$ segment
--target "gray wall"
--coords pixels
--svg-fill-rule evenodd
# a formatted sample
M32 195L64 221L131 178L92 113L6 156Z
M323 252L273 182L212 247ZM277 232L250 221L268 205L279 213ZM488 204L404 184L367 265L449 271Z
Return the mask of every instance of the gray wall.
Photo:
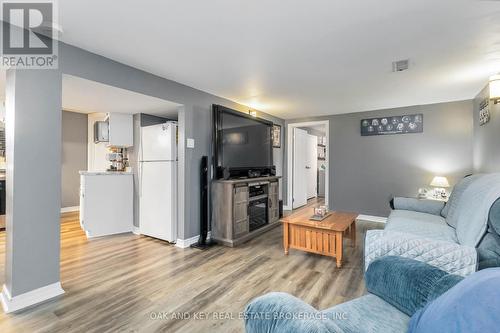
M474 151L473 164L475 173L490 172L500 172L500 104L494 105L492 101L490 101L490 122L489 122L482 126L479 125L479 105L485 98L489 98L489 85L487 85L478 95L474 100L474 114L473 118L474 124Z
M198 173L200 160L203 155L209 155L211 140L211 104L218 104L247 113L249 108L231 101L155 75L137 69L89 52L63 43L59 43L59 66L63 73L80 77L124 89L174 102L184 106L184 111L179 113L179 127L185 129L179 133L179 175L183 176L185 183L179 183L179 194L184 200L185 204L178 213L179 223L179 238L186 239L199 234L199 177ZM284 149L274 149L275 163L280 173ZM285 125L283 120L258 111L258 116L281 125ZM184 148L185 138L195 138L195 149Z
M61 171L62 181L62 198L61 207L71 207L79 205L79 170L87 170L87 127L88 125L87 114L64 111L62 113L62 167Z
M6 121L7 153L6 234L6 244L5 285L11 296L15 297L32 290L60 282L60 219L61 197L61 136L62 132L61 121L61 92L62 86L61 75L55 70L20 70L8 69L6 77L6 102L7 116Z
M339 115L333 116L292 120L285 123L319 120L330 120L329 136L330 152L329 205L331 209L347 210L377 216L387 216L389 212L388 200L392 195L405 196L415 196L419 187L427 187L434 175L445 175L454 184L463 176L472 172L472 101L455 102ZM360 122L363 118L409 114L424 113L424 133L414 134L362 137L360 133Z

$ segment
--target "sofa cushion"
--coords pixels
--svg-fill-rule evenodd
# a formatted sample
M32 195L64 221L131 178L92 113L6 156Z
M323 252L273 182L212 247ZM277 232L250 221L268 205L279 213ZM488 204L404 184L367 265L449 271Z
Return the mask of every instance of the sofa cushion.
M366 287L369 292L378 296L401 311L410 316L427 304L431 297L435 298L446 291L463 278L458 276L452 280L445 277L454 276L438 268L423 262L402 257L392 256L386 256L375 260L370 264L365 274Z
M430 333L437 332L441 333L452 332L498 332L500 325L500 287L500 268L489 268L473 274L466 278L455 286L414 314L409 325L408 333Z
M472 182L482 176L482 174L478 174L474 175L471 175L464 178L458 183L454 186L453 190L450 195L449 199L443 210L441 211L441 215L446 218L446 222L452 227L456 228L457 222L458 213L457 212L457 208L459 204L460 198L462 197L463 193Z
M339 326L325 314L322 313L303 301L289 294L280 292L272 292L254 299L246 306L244 314L245 326L246 332L253 333L267 332L280 333L298 332L313 333L323 333L336 332L343 333Z
M354 333L366 332L379 333L397 333L406 332L410 317L375 295L369 294L345 303L343 303L323 311L330 318L334 318L336 324L341 328L343 332Z
M500 267L500 236L492 230L486 234L481 241L477 249L478 255L479 265L478 269L480 270L485 268L494 267Z
M477 270L477 251L474 247L464 246L457 243L427 238L408 233L394 231L380 230L368 230L365 237L364 256L365 269L368 269L370 263L378 258L386 256L396 256L409 258L424 262L441 269L451 274L466 276Z
M402 197L395 197L391 202L391 208L398 210L406 210L436 215L440 215L441 211L442 211L445 204L443 202L434 200L422 199Z
M491 206L489 214L489 226L490 226L492 230L490 231L495 233L500 236L500 198L495 201L495 203Z
M486 268L493 267L500 267L500 199L497 199L490 209L488 225L489 227L487 232L480 242L477 248L479 260L479 270Z
M402 210L393 210L388 219L387 224L384 230L389 230L408 233L425 238L447 241L457 243L458 241L454 228L450 227L446 222L444 218L438 215Z
M474 180L463 193L459 201L459 204L456 209L457 216L456 233L460 244L470 246L476 247L486 232L488 227L488 221L491 208L500 196L500 173L484 175Z

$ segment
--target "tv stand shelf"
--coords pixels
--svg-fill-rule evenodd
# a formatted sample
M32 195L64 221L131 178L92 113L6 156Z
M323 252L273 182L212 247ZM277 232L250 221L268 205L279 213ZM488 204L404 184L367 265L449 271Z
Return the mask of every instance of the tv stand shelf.
M216 180L212 182L212 238L219 243L227 246L234 247L255 237L279 225L279 176L272 176L268 177L247 178L223 180ZM251 188L257 187L260 192L256 196L251 197ZM256 225L262 224L255 230L251 230L251 226ZM262 220L262 213L266 218Z

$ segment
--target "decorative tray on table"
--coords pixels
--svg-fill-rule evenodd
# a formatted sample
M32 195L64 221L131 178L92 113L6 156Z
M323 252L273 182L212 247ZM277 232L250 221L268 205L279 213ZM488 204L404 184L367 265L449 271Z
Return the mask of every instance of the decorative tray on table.
M333 213L329 212L324 215L314 215L310 217L310 220L315 221L321 221L325 219L331 215Z

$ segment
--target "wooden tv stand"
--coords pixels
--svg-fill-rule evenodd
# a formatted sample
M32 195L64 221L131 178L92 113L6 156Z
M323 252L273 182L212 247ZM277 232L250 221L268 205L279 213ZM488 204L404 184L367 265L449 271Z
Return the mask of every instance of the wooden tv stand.
M211 190L212 198L212 239L223 245L234 247L259 235L279 225L279 176L273 176L271 177L265 177L238 179L222 180L213 181ZM262 222L261 214L266 210L261 206L267 203L267 223L253 230L251 230L256 224L255 220ZM256 188L264 193L257 195L251 196L250 191L256 187L253 186L261 186ZM262 202L258 208L252 208L258 202ZM254 213L258 210L258 214Z

